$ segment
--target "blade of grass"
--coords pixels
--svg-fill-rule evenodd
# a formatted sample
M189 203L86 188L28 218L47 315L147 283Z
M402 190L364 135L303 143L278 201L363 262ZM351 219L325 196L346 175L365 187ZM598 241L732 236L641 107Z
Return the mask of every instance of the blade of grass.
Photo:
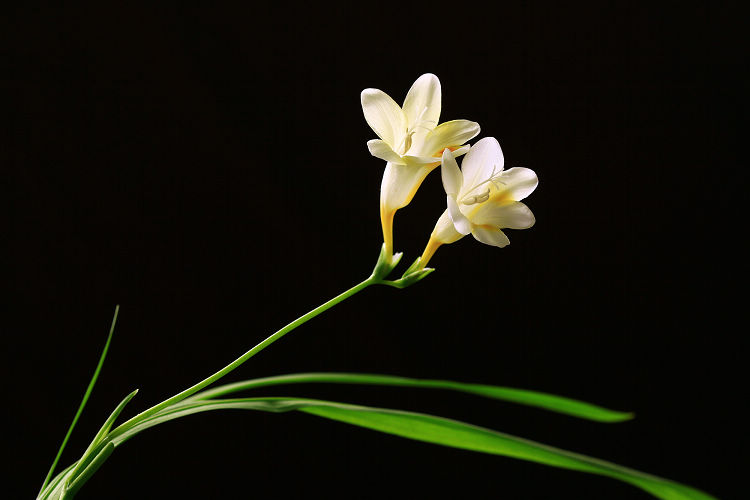
M375 408L354 409L332 405L313 405L299 408L299 411L350 424L411 439L452 447L524 460L546 465L610 477L628 483L664 500L716 500L712 496L691 487L609 462L507 434L440 417L417 413Z
M357 426L410 439L456 448L519 459L546 465L610 477L631 484L659 498L667 500L710 500L714 497L691 487L609 462L503 433L446 418L420 413L301 398L245 398L236 399L197 401L185 401L166 409L133 427L120 433L116 430L108 437L115 446L120 444L149 427L195 413L223 409L240 409L276 412L298 411Z
M37 498L39 500L50 500L56 497L52 496L57 488L60 486L59 490L61 491L65 480L70 474L78 462L74 462L73 464L64 469L53 478L46 487ZM59 499L59 494L57 496Z
M90 395L96 382L104 362L113 334L119 310L119 305L116 305L114 314L108 336L103 350L96 368L72 422L66 434L55 458L49 470L39 493L40 494L44 491L52 476L60 458L87 402Z
M620 422L632 419L634 415L631 413L611 410L600 406L577 400L545 393L515 388L429 379L419 379L377 374L335 373L299 373L254 379L221 386L201 392L191 397L192 400L206 400L241 391L274 385L304 383L327 383L396 386L451 390L525 405L589 420L609 423Z
M108 443L96 454L75 480L73 480L71 484L65 486L60 500L67 499L72 499L77 492L94 473L114 451L115 445L111 443Z
M115 420L124 409L129 402L139 391L136 389L123 399L102 426L82 456L73 472L66 481L66 487L73 481L75 481L82 469L98 456L99 452L90 457L96 448L104 439L109 432Z

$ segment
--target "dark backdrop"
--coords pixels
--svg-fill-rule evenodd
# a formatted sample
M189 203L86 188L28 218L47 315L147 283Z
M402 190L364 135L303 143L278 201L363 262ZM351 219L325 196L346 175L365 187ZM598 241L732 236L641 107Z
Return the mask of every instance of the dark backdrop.
M527 201L538 219L533 230L508 231L512 244L501 251L467 239L439 250L432 263L438 271L409 290L371 288L280 341L230 376L230 380L301 371L361 371L507 385L556 393L637 413L635 421L616 425L599 424L456 394L401 389L293 386L263 393L308 396L436 413L614 461L699 487L722 497L740 495L733 485L738 471L728 457L741 446L738 379L745 356L738 346L744 295L729 290L742 278L739 208L746 184L739 182L739 91L744 85L739 15L731 9L698 2L651 6L606 2L583 5L517 3L486 10L475 5L364 6L342 10L320 5L229 8L110 7L25 9L11 14L3 36L3 98L9 101L1 147L10 256L5 260L6 313L3 318L6 392L6 456L14 461L11 491L28 499L36 492L77 407L100 352L115 304L121 304L120 320L100 381L60 464L76 459L116 403L135 387L142 390L125 413L132 415L208 375L287 322L367 276L379 251L378 192L384 163L370 156L364 142L375 137L362 117L358 92L367 87L381 88L400 102L418 75L433 71L443 82L443 119L472 118L503 145L507 165L535 169L541 184ZM419 443L298 414L224 413L196 415L142 434L118 450L82 491L79 498L231 497L428 498L435 496L529 498L648 498L642 492L613 480ZM396 221L396 245L409 262L420 253L445 201L438 173L433 174Z

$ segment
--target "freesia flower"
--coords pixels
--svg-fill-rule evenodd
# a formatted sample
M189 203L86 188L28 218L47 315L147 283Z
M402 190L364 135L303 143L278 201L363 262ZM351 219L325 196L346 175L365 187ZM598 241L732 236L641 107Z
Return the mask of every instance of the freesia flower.
M535 221L534 215L526 205L520 202L535 190L538 183L537 175L529 168L517 167L504 171L504 158L498 141L490 136L477 142L465 156L460 170L451 151L447 150L443 152L441 172L443 184L447 197L447 208L438 220L423 254L420 259L418 267L423 268L440 245L452 243L471 233L474 238L483 243L503 248L510 243L502 228L523 229L531 227Z
M372 155L387 161L381 187L380 212L387 255L392 255L392 225L395 212L409 203L427 174L439 165L442 152L447 149L453 150L455 156L466 153L470 147L464 144L480 132L478 123L466 120L455 120L438 124L441 108L441 87L438 78L432 74L424 74L417 79L407 94L402 107L380 89L364 89L361 94L361 101L365 119L379 138L368 141L368 148Z

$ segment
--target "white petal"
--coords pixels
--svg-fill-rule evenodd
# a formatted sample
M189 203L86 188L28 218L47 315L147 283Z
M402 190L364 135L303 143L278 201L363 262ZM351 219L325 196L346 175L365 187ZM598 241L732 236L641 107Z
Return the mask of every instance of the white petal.
M412 152L415 156L439 156L445 148L452 147L461 146L474 137L480 132L480 126L475 122L464 120L454 120L440 124L428 134L418 153Z
M403 109L409 127L420 123L432 129L437 126L441 110L441 86L438 78L433 74L428 73L421 76L417 79L410 89L404 102Z
M402 164L406 162L396 153L395 153L389 145L384 140L374 139L367 142L368 149L373 156L390 162Z
M420 165L424 166L429 165L435 166L441 163L440 162L441 158L432 156L421 156L403 155L402 158L407 164ZM456 158L467 153L470 149L470 145L466 145L456 149L452 151L454 158Z
M500 180L505 184L500 188L504 193L504 197L517 201L521 200L525 198L534 191L538 184L538 179L534 171L530 169L522 167L515 167L503 172Z
M451 220L447 210L446 209L438 220L432 233L432 237L444 244L452 243L462 238L464 236L457 232L453 223Z
M440 157L424 156L417 156L405 155L401 157L408 164L416 165L421 166L426 166L428 165L435 166L439 165L441 160Z
M462 161L462 170L464 178L464 190L459 194L463 196L491 178L494 170L497 174L502 171L504 164L504 159L502 151L498 142L494 137L485 137L474 144L466 155Z
M377 135L394 149L398 149L406 133L406 119L404 113L395 101L383 92L377 89L364 89L361 94L361 103L366 121Z
M446 193L455 197L459 192L463 183L463 177L452 153L449 149L445 149L442 156L441 163L441 174L443 186Z
M474 225L472 232L474 238L483 243L501 248L507 246L510 242L506 235L500 230L485 226L478 226Z
M464 145L452 151L454 158L464 155L470 150L470 146L468 145Z
M534 225L535 221L535 217L529 208L524 204L520 202L511 202L510 204L498 205L488 202L479 207L472 217L472 222L477 225L491 226L497 228L525 229Z
M395 210L406 206L411 200L424 179L433 168L421 166L393 164L389 162L386 166L381 184L381 203L387 210Z
M467 235L471 232L472 224L460 210L454 195L449 194L447 197L447 203L448 207L447 210L451 220L457 232L463 235Z

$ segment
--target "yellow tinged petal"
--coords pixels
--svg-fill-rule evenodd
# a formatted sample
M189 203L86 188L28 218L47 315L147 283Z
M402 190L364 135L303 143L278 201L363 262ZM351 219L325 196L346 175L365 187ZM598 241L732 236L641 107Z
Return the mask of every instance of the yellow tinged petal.
M361 94L361 102L365 118L367 122L376 134L393 149L397 150L403 141L406 134L406 118L402 110L394 100L383 92L377 89L364 89Z
M441 86L438 78L433 74L428 73L419 77L412 86L407 94L403 108L409 127L418 124L422 124L432 129L437 125L441 110Z
M436 251L443 243L431 236L431 237L422 254L419 261L418 269L424 269L427 264L430 260Z
M393 255L393 223L396 210L395 209L391 209L381 204L380 211L382 230L386 255L391 256Z
M395 210L406 206L411 200L427 174L438 165L430 166L401 165L389 162L386 166L381 185L381 204L389 210Z
M445 210L437 222L432 233L431 238L443 244L449 244L459 240L464 236L456 230L454 224L449 215L448 210Z
M440 164L442 154L446 151L452 152L454 158L465 154L470 150L470 146L466 145L461 147L449 147L442 150L435 156L415 156L405 155L401 158L408 164L426 166L434 167Z
M477 123L467 120L452 120L439 125L427 135L423 144L418 154L413 154L416 156L439 156L445 148L461 146L480 133L480 128Z
M534 225L535 221L535 217L529 208L524 204L520 202L512 202L508 204L500 205L489 202L480 206L472 216L471 220L474 224L482 226L491 226L497 228L526 229Z
M402 158L406 163L410 165L421 166L428 166L435 167L440 165L440 157L432 157L404 155Z
M515 167L504 171L500 179L503 183L502 189L503 195L508 198L517 201L523 200L525 198L535 190L538 184L538 178L534 171L530 169L522 167Z
M405 162L400 155L396 154L393 150L385 141L378 139L374 139L367 142L368 149L373 156L384 160L390 162L402 164Z
M470 151L470 147L469 145L466 145L453 149L451 147L454 158L464 155Z
M506 235L501 230L488 226L474 226L472 232L474 238L483 243L501 248L507 246L510 242Z

